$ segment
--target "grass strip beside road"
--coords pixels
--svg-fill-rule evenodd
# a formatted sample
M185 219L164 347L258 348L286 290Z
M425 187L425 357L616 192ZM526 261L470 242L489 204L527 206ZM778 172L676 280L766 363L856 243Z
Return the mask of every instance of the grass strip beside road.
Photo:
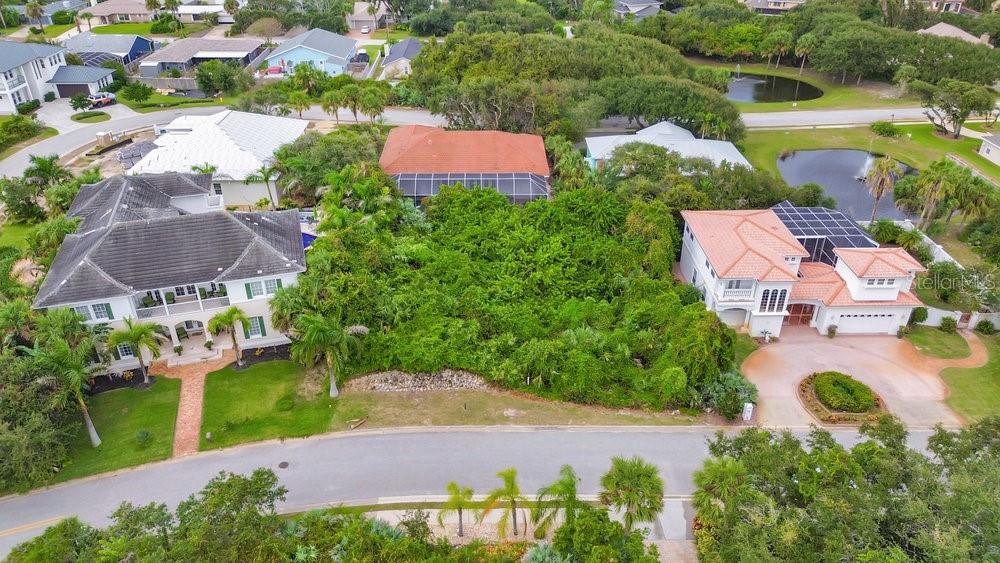
M8 147L2 151L0 151L0 161L27 147L32 145L40 141L57 135L58 131L51 127L46 127L38 134L32 137Z

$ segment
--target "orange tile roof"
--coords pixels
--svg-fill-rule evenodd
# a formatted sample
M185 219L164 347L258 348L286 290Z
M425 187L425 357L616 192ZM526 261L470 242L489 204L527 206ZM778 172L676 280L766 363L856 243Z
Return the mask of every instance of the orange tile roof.
M682 211L682 215L719 277L724 278L751 278L763 281L793 281L797 279L795 269L784 261L786 256L809 257L808 253L771 209L759 210Z
M860 278L885 277L905 277L914 272L920 272L926 270L920 263L901 248L897 247L889 248L837 248L833 251L847 267Z
M379 165L387 174L416 173L531 173L548 178L550 172L542 137L536 135L518 134L496 131L450 131L434 127L418 125L395 127L390 132L379 160Z
M851 306L874 307L905 306L919 306L923 304L910 291L899 291L896 301L880 300L876 301L866 300L857 300L853 298L844 281L832 266L821 262L805 262L800 265L799 272L801 278L793 287L789 297L789 301L819 301L830 307L846 307Z

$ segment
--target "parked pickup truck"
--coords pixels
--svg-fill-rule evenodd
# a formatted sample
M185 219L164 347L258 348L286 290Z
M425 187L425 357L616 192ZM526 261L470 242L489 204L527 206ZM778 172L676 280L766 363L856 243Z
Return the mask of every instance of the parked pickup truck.
M116 103L116 98L115 94L106 92L98 92L87 97L91 108L108 106Z

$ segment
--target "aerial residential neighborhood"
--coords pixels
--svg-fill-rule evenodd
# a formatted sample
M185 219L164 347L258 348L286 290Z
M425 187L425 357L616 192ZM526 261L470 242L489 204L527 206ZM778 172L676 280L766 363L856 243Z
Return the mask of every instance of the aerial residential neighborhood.
M482 561L486 562L993 561L1000 543L1000 105L1000 11L987 1L763 0L424 3L261 0L18 0L0 9L0 561Z

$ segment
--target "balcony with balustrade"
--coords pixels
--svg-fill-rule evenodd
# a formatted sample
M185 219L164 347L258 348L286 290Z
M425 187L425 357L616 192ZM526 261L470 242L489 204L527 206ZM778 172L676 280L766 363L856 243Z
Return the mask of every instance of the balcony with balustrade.
M167 288L160 288L138 293L133 296L133 302L138 318L143 319L154 319L173 315L222 309L230 305L225 286L221 284L194 284Z
M755 284L754 280L719 280L719 284L716 293L716 300L722 302L752 302L754 298L755 288Z
M25 78L20 74L15 74L13 78L9 78L5 77L4 82L6 86L6 91L12 91L26 84Z

